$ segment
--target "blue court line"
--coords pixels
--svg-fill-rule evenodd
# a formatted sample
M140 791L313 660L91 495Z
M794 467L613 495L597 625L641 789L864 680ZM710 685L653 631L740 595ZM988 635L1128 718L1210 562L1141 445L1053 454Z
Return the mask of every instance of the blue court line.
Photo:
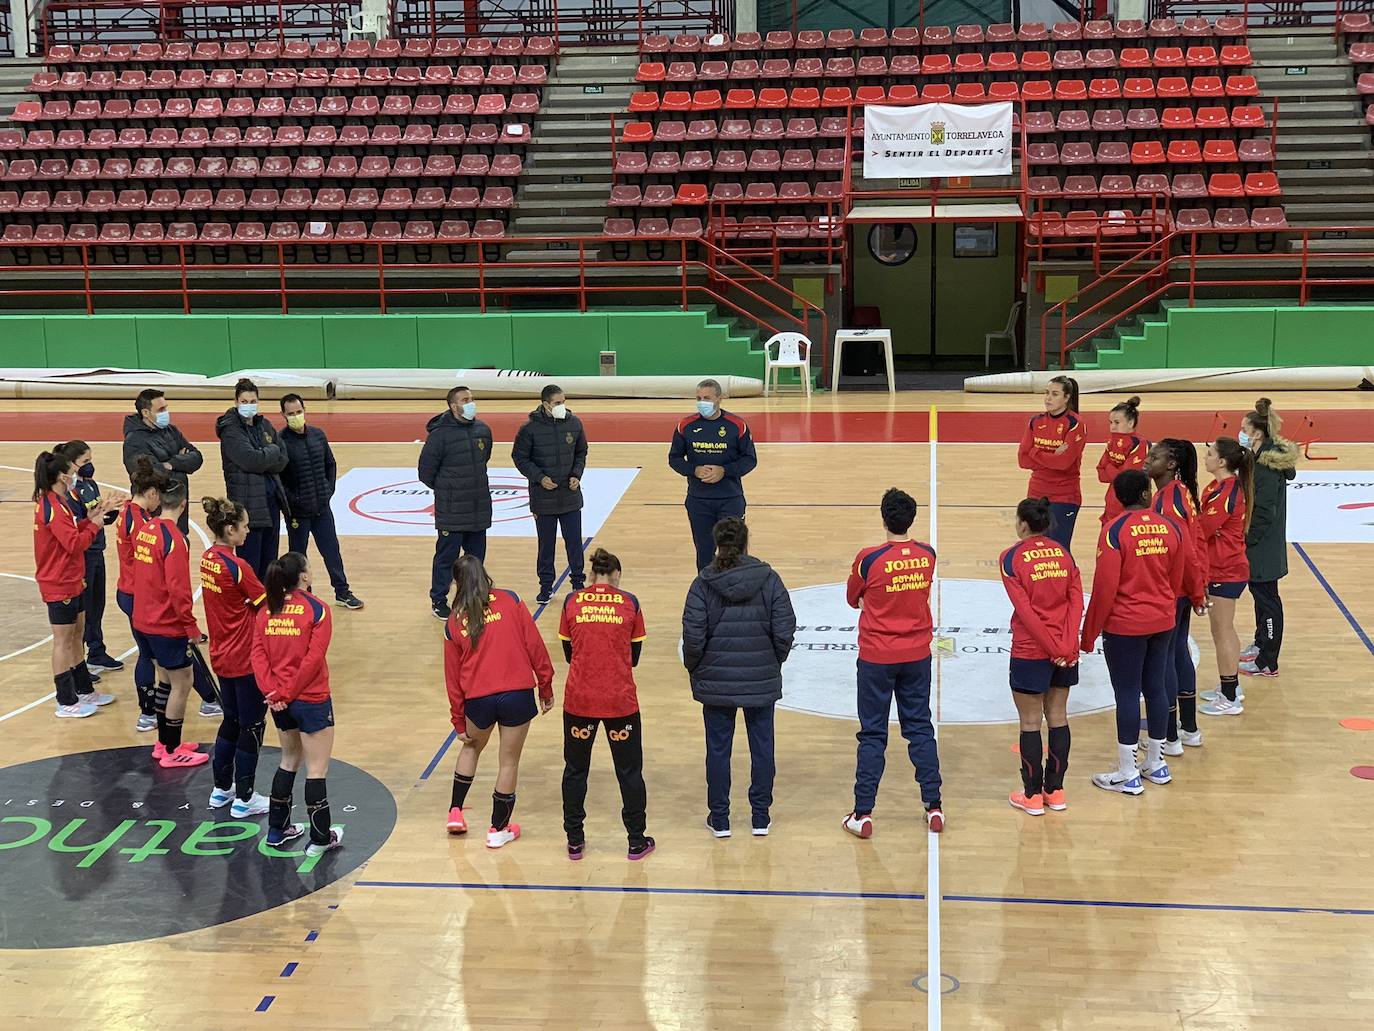
M1293 542L1293 547L1341 613L1369 652L1374 656L1374 643L1334 589L1301 545Z
M309 931L304 940L307 942L314 942L318 937L320 932L316 930Z
M448 751L457 740L456 732L450 731L448 735L420 776L419 781L426 781L433 773ZM556 593L570 574L570 568L565 568L556 581L552 589L552 593ZM533 619L537 621L551 602L539 604L533 614ZM583 540L583 552L594 538L588 537Z
M256 1007L255 1012L261 1013L267 1011L275 1000L276 996L268 995L263 997Z
M285 966L279 976L283 978L290 978L298 966L298 962L288 962Z
M829 900L921 901L926 897L920 893L841 891L743 889L717 888L455 882L385 881L359 880L355 887L466 890L601 893L682 896L807 898ZM1309 906L1280 906L1071 899L943 894L942 901L953 902L1184 911L1280 914L1311 914L1357 916L1374 916L1374 909Z

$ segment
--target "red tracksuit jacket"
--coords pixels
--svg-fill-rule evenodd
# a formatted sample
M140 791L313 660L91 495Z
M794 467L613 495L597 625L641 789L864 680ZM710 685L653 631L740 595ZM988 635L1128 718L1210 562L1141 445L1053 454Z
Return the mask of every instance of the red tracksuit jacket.
M252 670L259 688L268 702L285 701L323 702L330 698L329 673L326 655L333 634L329 606L308 591L297 590L287 594L280 613L272 614L264 604L257 612L252 642Z
M1176 521L1185 531L1185 568L1182 597L1188 597L1195 607L1204 603L1207 580L1207 549L1196 507L1186 485L1180 480L1172 480L1156 493L1152 505L1154 511Z
M1083 592L1080 572L1071 555L1059 544L1042 535L1036 535L1022 541L1002 553L1000 561L1004 587L1012 603L1012 657L1043 660L1057 658L1076 662L1083 609Z
M1139 468L1143 465L1151 446L1150 442L1136 434L1112 433L1096 466L1099 481L1108 485L1105 498L1105 509L1100 521L1104 526L1123 513L1124 509L1111 486L1116 476L1122 471Z
M859 551L847 582L847 601L852 608L860 608L858 639L858 657L863 661L882 664L894 664L919 661L930 657L933 632L930 598L936 563L936 553L926 544L912 540L885 543Z
M1075 413L1066 411L1057 417L1044 412L1030 419L1018 452L1018 463L1021 468L1031 470L1027 496L1036 498L1045 497L1051 502L1082 505L1080 477L1081 462L1087 439L1085 426ZM1067 449L1063 454L1056 454L1057 449L1067 443Z
M128 500L122 507L116 526L116 547L119 563L119 574L117 584L117 591L133 596L134 591L135 574L134 549L134 538L140 528L152 518L149 512L134 500Z
M65 499L54 491L48 491L34 504L34 527L33 542L35 561L35 576L43 602L65 601L82 594L85 586L85 551L104 527L102 523L86 519L78 520Z
M646 638L644 615L637 598L629 592L605 583L594 583L567 596L561 616L558 636L572 646L572 657L567 678L563 703L565 712L590 719L618 718L633 715L639 707L632 663L633 644Z
M1176 522L1147 509L1129 511L1101 530L1093 587L1082 630L1081 649L1091 653L1101 632L1130 636L1145 636L1173 629L1176 619L1176 599L1181 596L1186 554L1185 532Z
M1249 581L1249 567L1245 543L1246 498L1239 480L1234 474L1220 480L1213 480L1203 491L1200 497L1199 521L1207 544L1208 578L1210 583L1228 583Z
M445 626L445 675L453 726L458 733L465 733L465 699L537 687L541 699L552 699L554 670L548 652L528 610L516 593L495 588L489 596L485 626L477 647L473 648L468 634L466 617L457 608L452 612Z
M256 611L265 598L264 588L251 567L226 545L215 544L203 553L200 563L200 578L210 644L210 664L219 677L240 677L252 674L252 652Z
M137 531L133 539L134 581L133 625L140 633L173 638L199 639L200 631L194 615L188 542L175 523L160 517L148 519Z

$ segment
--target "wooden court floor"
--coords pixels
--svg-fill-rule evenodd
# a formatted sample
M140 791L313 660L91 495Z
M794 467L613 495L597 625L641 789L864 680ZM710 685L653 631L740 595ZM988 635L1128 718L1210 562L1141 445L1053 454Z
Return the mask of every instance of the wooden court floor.
M938 841L938 878L903 743L893 729L873 840L861 842L839 829L852 801L854 724L780 708L777 717L778 778L771 837L740 833L748 766L742 731L735 753L735 837L718 842L705 831L702 725L677 654L682 599L694 572L680 479L666 467L667 440L684 403L572 403L579 413L661 413L661 433L643 442L592 442L590 465L642 469L595 539L618 555L647 615L649 639L637 674L645 728L652 858L628 864L609 754L597 746L588 800L588 858L576 865L564 858L559 789L561 746L557 711L534 724L522 764L517 815L525 836L499 853L443 832L453 760L442 678L441 629L425 601L432 545L426 537L344 538L346 568L366 610L338 611L330 661L338 727L335 757L375 776L394 796L399 814L388 841L364 867L297 901L253 916L165 938L94 947L30 950L0 934L0 1026L86 1028L200 1027L678 1029L1113 1029L1125 1026L1342 1031L1374 1027L1374 831L1374 784L1348 772L1374 760L1374 735L1341 728L1341 719L1374 716L1370 545L1291 547L1283 676L1249 685L1243 718L1205 721L1206 746L1174 761L1175 782L1134 799L1093 790L1087 777L1115 762L1112 714L1076 715L1067 812L1033 820L1007 806L1006 794L1018 786L1012 702L996 723L946 723L939 732L948 828ZM760 468L747 479L753 548L794 589L843 581L855 551L882 538L875 503L890 484L909 489L923 506L916 529L926 536L933 479L941 577L995 582L997 554L1013 541L1010 510L1025 489L1012 444L941 441L759 444ZM0 443L0 673L0 769L69 753L142 744L129 672L106 678L120 702L85 721L53 720L46 646L11 655L46 634L31 575L29 472L38 443ZM1038 398L903 394L816 399L815 411L1036 410ZM534 539L492 538L488 568L534 605ZM175 905L194 883L139 897L106 897L65 870L56 882L85 895L92 914ZM414 467L416 443L338 442L339 467ZM51 435L61 436L64 414L125 408L110 402L3 402ZM1085 499L1075 549L1088 580L1101 493L1093 472L1101 437L1085 462ZM1151 395L1144 410L1247 410L1250 396ZM1329 470L1374 469L1374 444L1323 444ZM1369 410L1364 395L1274 395L1281 406ZM311 413L439 411L440 403L311 405ZM745 415L808 411L806 401L749 399L730 406ZM215 442L198 440L208 456L192 496L223 487ZM927 977L934 943L946 990L935 1008L913 982ZM99 479L121 482L118 443L94 444ZM130 648L128 630L112 599L104 624L112 653ZM0 849L0 909L35 888L8 874ZM554 604L537 619L563 683ZM481 822L495 769L488 755L470 798ZM1214 684L1211 641L1201 629L1199 684ZM953 706L971 686L945 674L940 699ZM188 736L211 742L216 722L189 715ZM527 411L528 403L481 403L484 413ZM509 436L497 435L496 464L508 464ZM51 869L74 867L74 857L53 853ZM224 407L181 403L178 413Z

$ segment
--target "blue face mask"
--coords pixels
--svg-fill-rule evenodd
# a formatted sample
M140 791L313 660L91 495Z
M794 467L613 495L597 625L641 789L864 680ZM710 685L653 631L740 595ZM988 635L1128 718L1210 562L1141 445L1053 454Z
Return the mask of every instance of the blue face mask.
M1243 430L1238 432L1237 438L1239 443L1242 447L1247 449L1251 448L1253 442L1251 436Z
M461 415L464 420L470 421L474 419L477 411L477 406L475 402L469 401L461 406Z
M258 405L255 403L241 403L237 405L237 411L241 418L248 420L254 418L258 413Z
M716 412L716 407L714 403L709 401L698 400L696 404L697 410L700 416L704 418L709 418Z
M167 428L170 424L170 412L167 410L156 413L154 417L154 423L157 428L162 429Z

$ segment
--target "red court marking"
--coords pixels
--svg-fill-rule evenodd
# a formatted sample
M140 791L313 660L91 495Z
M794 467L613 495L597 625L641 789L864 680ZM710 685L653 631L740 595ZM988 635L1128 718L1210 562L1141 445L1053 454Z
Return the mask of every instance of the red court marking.
M1010 745L1010 750L1013 754L1020 755L1019 744L1014 743Z
M1374 731L1374 719L1357 717L1340 720L1340 724L1343 728L1358 731Z
M848 411L838 412L750 412L745 398L737 412L748 420L755 439L761 442L825 443L928 442L929 412ZM398 413L361 410L311 414L311 422L326 431L335 442L411 442L426 437L426 424L435 413ZM982 412L964 411L940 413L940 440L945 443L1018 443L1031 415L1039 410L1030 397L1024 409ZM669 441L682 412L593 412L581 416L591 439L603 442ZM1213 434L1214 410L1151 413L1141 421L1141 432L1153 439L1172 436L1201 441ZM1324 440L1358 443L1374 443L1374 418L1360 410L1305 411L1318 424ZM65 436L95 441L120 441L124 412L76 412L59 414ZM29 413L5 412L0 413L0 441L51 442L51 420ZM214 443L215 412L176 412L176 424L191 440ZM481 417L500 441L510 440L526 419L525 413L483 413ZM1101 443L1107 436L1106 414L1092 412L1085 417L1091 442ZM282 422L273 410L269 416L276 423Z
M1351 775L1357 778L1374 781L1374 766L1355 766L1350 769Z

